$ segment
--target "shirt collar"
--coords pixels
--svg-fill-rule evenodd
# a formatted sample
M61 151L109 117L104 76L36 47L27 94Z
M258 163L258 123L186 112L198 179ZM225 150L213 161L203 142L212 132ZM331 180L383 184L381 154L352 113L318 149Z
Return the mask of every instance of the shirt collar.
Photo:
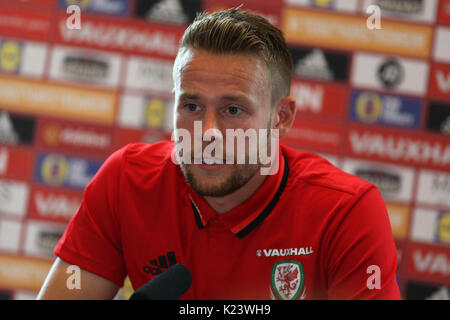
M206 227L213 217L220 221L233 233L238 237L242 238L249 233L265 219L272 211L279 199L286 185L288 179L289 169L286 158L283 156L280 162L279 169L276 174L267 176L264 182L250 198L240 205L223 214L219 214L213 209L209 205L204 198L199 195L188 186L188 192L194 216L198 226L201 229ZM278 153L281 154L281 147Z

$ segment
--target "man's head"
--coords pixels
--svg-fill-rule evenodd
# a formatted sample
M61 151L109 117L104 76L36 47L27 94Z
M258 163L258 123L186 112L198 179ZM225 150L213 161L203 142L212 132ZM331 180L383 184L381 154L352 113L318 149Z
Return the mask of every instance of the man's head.
M224 153L223 158L227 158L231 150L235 156L239 152L245 152L247 161L249 156L249 145L243 150L225 148L226 130L267 130L278 129L280 138L290 129L295 115L295 103L288 97L292 70L292 61L281 31L259 16L235 9L230 9L206 15L201 13L185 31L175 63L173 72L175 101L174 130L185 129L194 137L194 122L199 121L202 125L202 135L209 130L220 132L223 136ZM204 196L221 197L236 191L254 177L262 165L257 163L236 164L236 160L233 164L216 165L179 163L186 179L196 192ZM203 150L210 142L202 141L198 147L193 144L193 150L199 147ZM270 150L270 138L266 147Z
M177 59L187 50L204 50L211 53L218 54L243 54L247 53L257 56L263 60L269 73L269 87L271 90L271 102L273 106L283 98L289 95L293 66L291 56L288 49L282 32L271 24L264 18L258 15L236 9L229 9L209 14L202 13L198 15L194 22L187 28L181 40L179 51ZM180 66L175 65L174 72L178 72L177 67ZM174 80L178 79L175 75Z

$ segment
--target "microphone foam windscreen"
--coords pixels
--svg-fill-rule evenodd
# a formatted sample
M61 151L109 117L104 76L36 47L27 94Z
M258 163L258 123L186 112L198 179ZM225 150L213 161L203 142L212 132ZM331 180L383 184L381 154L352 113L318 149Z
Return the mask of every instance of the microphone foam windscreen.
M129 300L173 300L177 299L187 291L191 285L192 279L190 271L183 265L179 264L175 264L157 276L135 291Z

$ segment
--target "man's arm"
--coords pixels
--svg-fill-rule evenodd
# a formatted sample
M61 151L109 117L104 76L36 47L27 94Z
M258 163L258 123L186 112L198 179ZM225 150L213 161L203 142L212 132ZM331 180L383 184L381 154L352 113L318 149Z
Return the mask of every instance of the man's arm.
M349 203L350 207L344 207L340 216L334 221L333 234L328 238L329 244L326 249L329 253L327 266L328 270L328 299L375 299L388 300L401 298L399 288L396 281L397 251L394 243L389 219L385 204L378 190L372 186L353 202ZM378 268L379 272L372 273L372 267Z
M71 275L71 273L67 273L68 268L72 265L57 257L37 297L38 300L58 300L62 299L77 300L92 300L96 299L101 300L108 300L113 299L119 290L119 286L113 282L80 268L80 288L68 289L67 281Z
M122 252L121 236L117 212L118 186L122 159L125 147L114 153L106 160L85 189L80 206L72 217L54 250L56 259L38 295L38 299L112 299L122 285L127 273ZM75 288L71 289L67 288L67 283L69 279L69 287L75 274L71 269L66 269L72 265L80 267L80 289Z

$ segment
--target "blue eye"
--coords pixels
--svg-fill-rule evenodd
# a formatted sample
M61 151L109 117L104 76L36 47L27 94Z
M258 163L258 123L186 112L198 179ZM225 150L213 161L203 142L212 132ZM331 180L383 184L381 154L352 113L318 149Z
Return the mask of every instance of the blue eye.
M241 111L242 112L239 107L235 106L229 106L227 109L227 110L229 113L230 114L234 116L234 115L238 115Z
M199 106L195 104L186 104L185 107L186 107L188 111L193 112L197 111L199 108Z

